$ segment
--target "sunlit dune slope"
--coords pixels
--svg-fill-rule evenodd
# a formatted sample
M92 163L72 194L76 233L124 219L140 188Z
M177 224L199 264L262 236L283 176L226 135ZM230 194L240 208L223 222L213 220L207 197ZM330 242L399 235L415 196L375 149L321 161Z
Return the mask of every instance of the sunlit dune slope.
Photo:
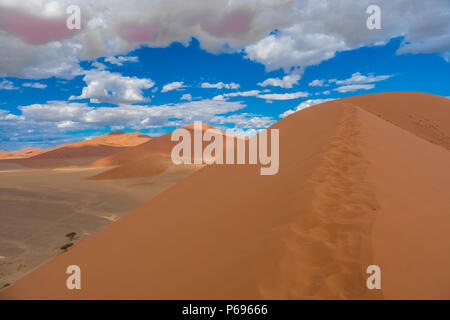
M446 133L449 128L434 115L434 102L447 104L447 111L439 109L441 115L450 118L450 102L430 95L418 99L416 93L389 93L394 102L389 107L385 94L357 97L332 101L297 112L274 125L280 132L280 165L278 175L261 176L257 165L216 165L204 167L116 222L43 265L0 293L0 298L125 299L279 299L319 299L336 298L371 299L450 298L450 203L448 193L450 186L450 152L443 147L429 141L430 129L416 131L414 124L409 127L408 109L395 102L407 103L413 115L420 114ZM80 266L82 273L82 290L66 290L66 268L73 264ZM370 291L366 287L366 268L370 265L381 266L381 290Z

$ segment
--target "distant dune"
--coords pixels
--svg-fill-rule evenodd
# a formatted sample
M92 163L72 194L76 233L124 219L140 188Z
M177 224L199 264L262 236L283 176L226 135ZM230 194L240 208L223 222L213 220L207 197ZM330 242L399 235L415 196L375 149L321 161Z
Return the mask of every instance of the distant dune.
M144 143L151 140L151 137L137 132L132 133L122 132L112 132L107 134L88 140L61 145L48 150L44 150L18 162L20 164L27 167L36 168L41 168L58 167L74 165L84 165L96 159L110 155Z
M447 197L450 186L450 154L448 150L450 127L450 100L428 94L403 92L367 95L336 100L302 110L280 121L272 127L280 130L280 166L278 175L262 176L257 165L213 165L202 168L119 220L46 263L0 293L0 299L251 299L450 299L450 202ZM67 290L65 269L72 264L80 266L82 274L82 290ZM370 265L381 266L381 290L367 290L366 285L366 268ZM151 141L132 150L137 154L151 145ZM119 165L121 157L111 159L105 165Z
M97 156L104 156L112 154L130 147L138 145L151 140L151 138L138 132L131 133L123 132L112 132L105 135L88 140L63 145L47 150L47 151L31 158L34 160L43 159L79 158Z
M33 148L29 147L31 148L26 148L21 150L8 152L6 151L0 151L0 159L19 159L28 158L39 154L43 152L45 152L45 150L37 148Z
M98 160L89 165L91 167L105 167L116 166L116 167L92 177L92 179L115 179L150 176L161 173L168 168L174 165L170 159L172 149L179 141L171 141L172 132L158 137L152 139L152 140L140 145L114 154ZM206 124L202 124L201 129L203 132L209 129L215 130L225 137L226 133ZM194 125L189 125L182 128L190 131L192 138L194 134ZM191 160L194 161L194 151L191 151L192 156ZM246 139L243 137L234 136L238 139ZM204 147L208 144L204 142Z

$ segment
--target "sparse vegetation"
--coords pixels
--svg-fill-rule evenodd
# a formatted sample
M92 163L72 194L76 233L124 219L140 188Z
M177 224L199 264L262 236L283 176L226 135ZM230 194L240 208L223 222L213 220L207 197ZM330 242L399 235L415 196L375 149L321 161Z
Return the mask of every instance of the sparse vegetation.
M77 232L69 232L71 233L67 233L65 236L68 238L69 238L70 241L73 241L74 237L75 239L76 233Z
M65 244L59 248L62 250L65 252L66 252L69 247L73 246L73 243L69 243Z

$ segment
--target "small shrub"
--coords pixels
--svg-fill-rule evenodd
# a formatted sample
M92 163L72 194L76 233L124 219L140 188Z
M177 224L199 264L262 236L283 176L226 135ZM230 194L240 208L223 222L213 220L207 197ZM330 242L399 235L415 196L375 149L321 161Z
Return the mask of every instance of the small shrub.
M7 287L11 284L8 283L5 283L2 287L2 289Z
M65 235L68 239L69 238L70 241L73 241L74 237L75 239L76 233L77 232L71 232Z
M67 243L60 247L61 250L66 251L67 251L68 248L74 245L72 244L74 243Z

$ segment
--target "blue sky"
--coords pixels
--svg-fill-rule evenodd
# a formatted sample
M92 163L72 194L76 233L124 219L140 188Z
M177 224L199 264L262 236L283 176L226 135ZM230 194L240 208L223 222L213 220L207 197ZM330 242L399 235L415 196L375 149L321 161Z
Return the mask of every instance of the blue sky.
M411 38L403 32L401 36L384 35L357 44L351 35L335 36L333 32L314 34L316 40L325 37L325 45L331 45L330 49L325 50L322 43L306 43L310 37L302 38L304 27L297 24L285 29L269 28L264 35L248 40L246 44L232 45L240 35L224 40L218 45L201 34L193 32L182 39L153 46L146 40L134 41L132 46L98 53L91 57L79 56L79 42L70 46L63 40L41 40L17 40L17 35L11 36L38 58L42 49L53 46L56 57L23 63L22 69L12 69L0 59L0 109L0 150L15 150L31 146L44 148L97 136L113 130L138 131L152 135L160 135L199 119L222 129L229 128L242 129L251 134L270 125L296 110L325 101L360 94L393 91L420 91L449 97L450 69L447 38L441 44L442 30L436 27L422 39ZM292 48L284 45L286 39L299 42ZM15 47L8 52L11 57L22 52ZM293 34L292 28L301 28L302 32ZM279 45L276 54L270 52L275 45ZM427 44L427 39L431 44L420 50L416 48ZM150 31L145 29L144 39ZM450 26L444 23L444 30ZM82 41L81 50L86 46Z

